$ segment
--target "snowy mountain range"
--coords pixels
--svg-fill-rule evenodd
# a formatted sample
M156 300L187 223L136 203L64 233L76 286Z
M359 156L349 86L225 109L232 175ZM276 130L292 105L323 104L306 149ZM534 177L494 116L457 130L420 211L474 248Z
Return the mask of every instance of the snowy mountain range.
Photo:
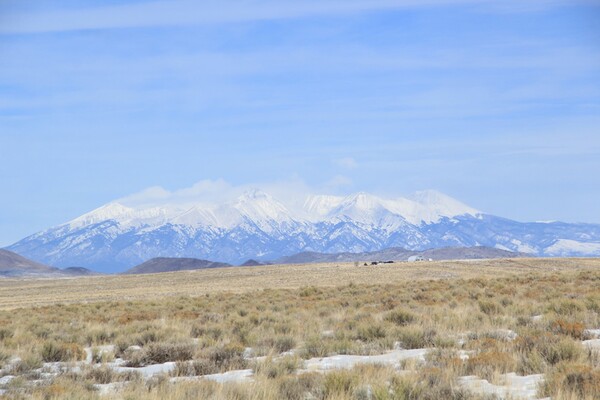
M391 247L399 247L414 250L452 246L485 246L543 256L600 256L600 225L553 222L523 223L487 214L436 191L420 191L408 197L386 199L362 192L347 196L311 195L296 204L285 204L261 190L252 190L231 201L219 204L200 203L187 205L167 204L134 207L112 202L66 223L22 239L7 249L43 263L59 267L82 266L105 272L118 272L155 257L194 257L238 264L248 259L269 260L304 251L331 253L375 251Z

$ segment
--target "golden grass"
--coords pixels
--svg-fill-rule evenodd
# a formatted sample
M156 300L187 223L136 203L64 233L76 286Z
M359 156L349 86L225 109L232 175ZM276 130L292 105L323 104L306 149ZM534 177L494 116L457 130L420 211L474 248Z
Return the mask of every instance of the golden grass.
M226 291L239 293L260 289L292 289L310 286L321 287L331 287L353 283L358 284L391 284L424 280L480 278L486 279L540 272L548 273L575 270L594 270L600 268L600 259L551 259L532 258L526 259L472 260L384 264L373 266L356 266L352 263L335 263L238 267L139 275L104 276L54 279L0 279L0 309L6 309L62 303L66 304L116 300L132 300L178 296L195 296Z
M521 259L442 262L404 263L356 267L352 264L329 264L232 268L148 275L44 280L0 280L0 369L12 355L22 359L3 374L19 375L7 388L7 398L80 399L98 398L94 383L127 382L121 391L107 398L154 399L305 399L338 400L370 398L385 399L482 399L457 385L458 376L472 374L498 383L502 373L545 374L548 378L540 393L558 400L596 398L600 385L600 355L584 350L585 329L600 327L600 259ZM324 374L295 374L306 359L337 354L378 355L399 345L405 348L431 348L425 362L407 361L401 374L390 366L372 365ZM251 367L256 373L254 382L222 385L204 381L170 383L165 376L145 381L135 374L118 374L107 367L106 362L120 356L133 367L176 360L174 376L188 377ZM43 361L63 361L71 364L83 358L83 346L92 346L94 366L69 370L43 385L33 385ZM255 362L244 357L246 346L265 359ZM102 355L96 346L115 344L114 352ZM278 355L293 348L296 354L282 358ZM468 361L460 358L461 351L470 353ZM516 339L507 334L507 329L517 333Z

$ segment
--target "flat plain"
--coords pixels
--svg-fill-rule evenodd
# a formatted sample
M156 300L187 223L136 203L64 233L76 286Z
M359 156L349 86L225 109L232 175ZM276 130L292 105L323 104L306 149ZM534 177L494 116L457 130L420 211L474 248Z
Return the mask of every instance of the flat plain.
M246 267L232 267L154 274L130 275L113 275L54 279L0 279L0 309L6 309L62 303L66 304L113 300L132 300L178 296L199 296L207 293L228 292L238 293L266 289L295 289L308 286L331 287L353 283L377 285L427 280L481 278L494 278L536 273L596 270L600 267L600 258L518 258L507 259L448 261L397 262L390 264L369 265L350 263L298 264Z
M47 279L0 279L0 399L117 399L310 400L470 400L515 399L592 400L600 398L600 259L560 259L521 258L511 259L419 262L370 265L342 263L221 268L156 274Z

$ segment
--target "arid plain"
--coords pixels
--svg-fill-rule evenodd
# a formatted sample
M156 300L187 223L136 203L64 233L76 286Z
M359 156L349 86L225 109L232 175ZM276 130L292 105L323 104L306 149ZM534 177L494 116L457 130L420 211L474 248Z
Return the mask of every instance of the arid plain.
M361 263L286 265L224 268L156 274L49 279L0 279L0 397L11 399L299 399L527 399L592 400L600 397L600 259L510 259L426 262L367 265Z
M519 258L509 259L420 262L416 263L400 262L390 264L366 265L362 263L339 263L276 265L249 267L233 267L153 274L131 275L114 275L53 279L0 279L0 309L6 309L62 303L67 304L71 303L116 300L154 299L170 296L196 296L208 293L227 292L238 293L266 289L294 289L310 286L329 287L351 284L363 284L374 285L402 283L434 279L496 278L533 273L547 274L574 271L597 270L600 266L600 258Z

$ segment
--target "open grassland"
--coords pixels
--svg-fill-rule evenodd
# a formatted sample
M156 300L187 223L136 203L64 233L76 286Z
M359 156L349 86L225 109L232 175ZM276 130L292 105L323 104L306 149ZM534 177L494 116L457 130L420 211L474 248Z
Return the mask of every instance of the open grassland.
M6 398L63 399L123 398L131 399L492 399L493 393L467 384L476 380L480 387L494 387L502 398L600 399L600 357L597 344L600 325L600 259L518 259L385 264L376 266L333 265L304 265L233 268L149 275L46 280L1 280L0 290L0 391ZM502 392L508 381L523 379L539 383L530 391Z
M435 279L494 278L536 272L548 273L575 270L594 269L600 267L600 259L551 259L523 258L519 259L445 261L410 263L405 262L364 266L362 262L357 266L353 263L338 263L236 267L154 274L136 275L104 276L54 279L0 279L0 309L8 309L61 303L65 304L112 300L130 300L178 296L196 296L227 291L239 293L263 289L295 289L308 286L331 287L353 283L358 284L392 284Z

